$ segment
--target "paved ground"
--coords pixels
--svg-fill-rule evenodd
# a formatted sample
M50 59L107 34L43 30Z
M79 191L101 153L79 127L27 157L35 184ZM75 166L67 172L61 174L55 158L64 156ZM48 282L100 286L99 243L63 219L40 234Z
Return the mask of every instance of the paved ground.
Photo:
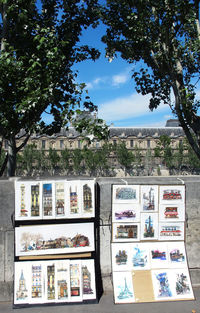
M37 307L21 308L13 309L12 303L8 302L0 302L0 313L9 313L15 311L18 313L81 313L142 313L200 313L200 288L194 288L194 292L196 300L192 301L180 301L152 303L130 304L123 304L117 305L113 303L113 294L111 293L104 294L101 298L98 304L71 305L53 306L41 306Z

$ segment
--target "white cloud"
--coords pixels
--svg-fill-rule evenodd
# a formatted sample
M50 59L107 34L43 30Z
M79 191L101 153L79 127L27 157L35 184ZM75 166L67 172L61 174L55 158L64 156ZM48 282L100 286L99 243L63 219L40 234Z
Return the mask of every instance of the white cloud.
M140 117L144 115L146 115L150 112L149 107L148 108L150 96L141 96L143 95L136 93L134 93L130 95L130 96L117 98L113 100L104 103L99 106L98 111L98 116L108 122L112 122L122 120L138 117ZM169 106L162 104L156 109L156 112L166 109Z
M123 74L113 75L112 78L112 85L114 86L118 86L127 82L129 78L130 78L128 73L123 73L125 74L121 73Z

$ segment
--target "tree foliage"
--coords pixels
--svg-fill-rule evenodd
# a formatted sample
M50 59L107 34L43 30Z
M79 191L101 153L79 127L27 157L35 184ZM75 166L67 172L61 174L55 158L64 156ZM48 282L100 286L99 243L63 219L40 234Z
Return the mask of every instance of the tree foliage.
M173 113L177 116L190 144L200 160L200 118L198 111L200 104L196 96L196 87L198 87L200 67L200 45L199 0L107 0L107 4L102 9L102 18L105 24L108 26L106 35L102 39L107 45L107 55L111 60L119 52L123 58L132 64L142 62L140 69L133 67L133 77L136 83L136 90L144 95L149 94L151 95L149 106L151 110L155 109L163 102L171 107ZM170 95L172 91L175 99L173 104Z
M9 148L7 157L9 162L9 176L13 176L15 172L16 153L24 146L33 132L42 132L48 134L56 133L73 118L74 114L79 112L81 107L91 112L96 109L88 96L83 94L84 84L77 84L76 79L77 73L72 68L75 63L88 59L94 60L99 57L99 52L93 48L79 45L80 37L83 29L91 25L95 27L97 20L97 0L89 0L84 1L76 0L43 0L39 1L33 0L0 0L0 41L1 45L0 56L0 136L8 141ZM20 146L16 146L16 135L23 129L25 133L25 140ZM93 121L81 124L80 131L89 129L91 132L96 123ZM102 128L98 127L98 135L104 137L106 128L102 124ZM50 122L44 119L44 112L50 116ZM97 121L99 126L101 121Z

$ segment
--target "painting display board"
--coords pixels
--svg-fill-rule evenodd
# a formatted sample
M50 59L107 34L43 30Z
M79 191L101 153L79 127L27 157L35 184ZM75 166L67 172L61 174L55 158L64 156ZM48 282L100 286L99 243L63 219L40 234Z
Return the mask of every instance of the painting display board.
M113 279L114 297L115 303L127 303L146 302L167 301L190 300L194 299L194 296L191 284L184 241L185 237L185 185L113 185L112 194L112 241L111 246Z
M15 308L38 305L48 305L80 303L97 303L96 278L96 246L95 242L96 238L95 207L95 180L50 180L40 181L20 180L15 182L15 248L14 271L14 293L13 308Z

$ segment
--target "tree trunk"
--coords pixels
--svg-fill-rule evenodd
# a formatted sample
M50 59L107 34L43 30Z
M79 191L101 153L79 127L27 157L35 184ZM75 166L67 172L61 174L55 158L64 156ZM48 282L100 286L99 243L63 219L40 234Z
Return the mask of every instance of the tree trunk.
M10 137L10 139L8 141L8 156L7 171L7 175L8 177L12 177L15 176L16 166L16 153L17 155L16 146L16 142L14 137Z

